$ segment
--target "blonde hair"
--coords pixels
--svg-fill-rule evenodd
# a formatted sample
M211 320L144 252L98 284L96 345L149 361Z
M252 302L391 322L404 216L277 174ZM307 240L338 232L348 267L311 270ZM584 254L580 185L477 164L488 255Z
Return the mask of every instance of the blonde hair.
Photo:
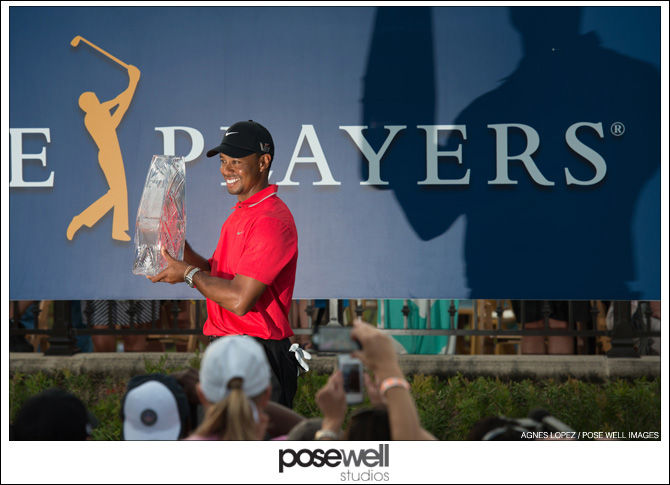
M195 431L194 435L205 436L215 435L222 440L255 440L259 439L256 434L256 425L252 408L252 404L242 389L242 379L236 378L229 382L228 387L231 391L227 397L209 407L201 424Z

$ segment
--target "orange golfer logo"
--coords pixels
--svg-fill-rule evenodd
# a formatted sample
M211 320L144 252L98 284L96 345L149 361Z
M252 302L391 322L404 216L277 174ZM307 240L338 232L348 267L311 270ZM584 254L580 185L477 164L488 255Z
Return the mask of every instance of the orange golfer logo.
M84 92L79 98L79 106L85 112L84 121L85 126L98 148L98 160L110 189L101 197L78 215L73 218L67 229L67 239L71 240L76 232L84 225L90 228L95 224L108 212L113 209L113 219L112 238L121 241L130 241L128 219L128 201L125 171L121 150L116 131L133 98L140 76L140 70L134 66L126 64L82 37L78 36L72 40L71 45L76 48L82 41L127 69L129 78L128 88L112 100L101 103L95 92Z

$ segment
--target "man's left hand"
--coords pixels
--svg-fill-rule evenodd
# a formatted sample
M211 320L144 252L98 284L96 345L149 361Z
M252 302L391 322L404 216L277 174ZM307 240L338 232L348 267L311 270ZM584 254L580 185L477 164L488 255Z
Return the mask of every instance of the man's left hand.
M147 276L153 283L159 282L163 282L172 284L184 282L185 272L188 267L187 263L174 259L163 246L161 253L166 260L168 264L167 268L157 275L153 277Z

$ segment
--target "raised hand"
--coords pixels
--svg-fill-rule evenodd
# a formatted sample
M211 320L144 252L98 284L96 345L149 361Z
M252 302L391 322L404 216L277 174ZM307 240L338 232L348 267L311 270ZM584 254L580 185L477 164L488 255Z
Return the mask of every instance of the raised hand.
M329 378L325 386L318 391L316 395L315 400L324 415L322 429L328 429L332 431L339 432L345 417L347 409L346 396L343 384L343 378L341 370L336 370Z

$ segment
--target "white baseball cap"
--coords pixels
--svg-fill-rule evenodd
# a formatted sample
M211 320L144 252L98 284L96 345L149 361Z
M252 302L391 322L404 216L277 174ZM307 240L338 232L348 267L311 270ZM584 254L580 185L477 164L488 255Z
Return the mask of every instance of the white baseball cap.
M188 403L185 393L174 378L160 374L150 374L152 375L137 376L129 381L128 390L123 400L121 413L123 422L123 440L178 440L182 434L188 414Z
M209 402L215 403L227 397L230 391L228 386L231 380L238 378L242 379L242 389L248 397L255 397L261 394L271 383L270 367L263 347L250 336L234 335L218 338L208 346L203 356L200 371L200 385L203 393Z

